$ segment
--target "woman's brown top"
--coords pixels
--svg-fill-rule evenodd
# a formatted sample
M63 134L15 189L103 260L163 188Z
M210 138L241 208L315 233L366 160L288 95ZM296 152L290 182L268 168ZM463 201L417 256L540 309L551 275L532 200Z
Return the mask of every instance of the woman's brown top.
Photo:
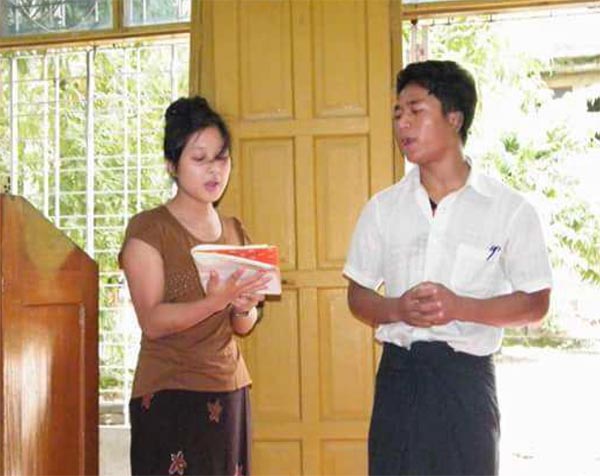
M166 389L181 389L199 391L232 391L251 384L250 376L234 336L230 323L230 308L228 307L192 327L183 331L160 338L151 340L142 334L141 345L133 386L132 397L138 397ZM175 218L164 205L154 209L142 212L132 218L127 228L123 247L132 238L142 240L157 250L162 257L164 265L164 303L191 302L205 296L190 250L198 244L206 244L195 237ZM247 235L238 219L231 217L221 217L222 233L220 239L210 243L241 245L249 242Z

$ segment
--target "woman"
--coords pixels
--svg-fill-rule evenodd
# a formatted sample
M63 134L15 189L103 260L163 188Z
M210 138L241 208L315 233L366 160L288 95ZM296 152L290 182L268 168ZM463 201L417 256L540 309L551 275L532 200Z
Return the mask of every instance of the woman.
M229 131L223 120L202 97L179 98L169 106L165 115L164 153L168 170L177 185L176 196L163 205L136 215L129 223L119 259L126 276L135 310L142 332L141 346L130 404L131 426L131 462L133 475L173 474L216 475L249 475L249 395L250 377L233 335L249 333L257 321L256 305L263 299L258 292L265 288L268 278L260 274L245 278L241 269L224 281L213 271L204 291L189 249L198 244L246 244L248 239L239 219L221 216L215 208L228 183L231 167Z

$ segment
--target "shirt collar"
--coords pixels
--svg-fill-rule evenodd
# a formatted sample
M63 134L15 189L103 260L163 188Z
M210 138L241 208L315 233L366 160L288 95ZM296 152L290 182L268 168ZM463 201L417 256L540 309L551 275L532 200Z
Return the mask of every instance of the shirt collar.
M470 157L466 157L466 160L470 168L470 171L464 188L469 187L480 194L487 197L491 197L493 193L492 190L488 187L483 174L478 169L477 165L474 165ZM405 177L415 189L421 185L420 180L420 171L418 166L414 166Z
M482 195L487 197L491 197L493 192L488 186L483 175L479 170L477 166L473 164L472 160L467 156L466 160L470 168L470 172L465 185L466 187L470 187L477 192Z

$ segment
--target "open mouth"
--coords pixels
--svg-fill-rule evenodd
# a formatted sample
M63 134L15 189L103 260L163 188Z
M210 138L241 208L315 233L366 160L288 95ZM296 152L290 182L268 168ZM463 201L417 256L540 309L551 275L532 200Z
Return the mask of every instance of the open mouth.
M411 147L415 142L416 144L416 140L412 138L404 138L400 141L402 149L407 149Z
M218 189L220 186L220 182L218 181L210 181L205 183L205 187L210 190L212 191Z

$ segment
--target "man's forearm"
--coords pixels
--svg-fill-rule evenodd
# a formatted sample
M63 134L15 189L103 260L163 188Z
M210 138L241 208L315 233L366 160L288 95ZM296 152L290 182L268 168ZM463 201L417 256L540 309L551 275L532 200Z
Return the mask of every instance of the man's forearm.
M541 321L548 311L550 290L546 289L532 293L518 292L507 295L484 299L479 299L464 297L459 297L458 320L477 323L500 327L517 327Z
M517 327L541 321L548 311L550 288L532 293L517 292L507 295L484 299L471 298L459 296L441 285L433 283L423 283L408 291L400 298L391 298L382 296L370 289L361 286L351 281L348 290L348 301L350 309L356 317L372 326L401 321L415 327L427 327L444 325L453 320L476 323L499 327Z
M392 322L390 315L390 300L380 295L376 292L350 281L348 291L348 304L350 309L355 316L362 321L374 327L386 323Z

